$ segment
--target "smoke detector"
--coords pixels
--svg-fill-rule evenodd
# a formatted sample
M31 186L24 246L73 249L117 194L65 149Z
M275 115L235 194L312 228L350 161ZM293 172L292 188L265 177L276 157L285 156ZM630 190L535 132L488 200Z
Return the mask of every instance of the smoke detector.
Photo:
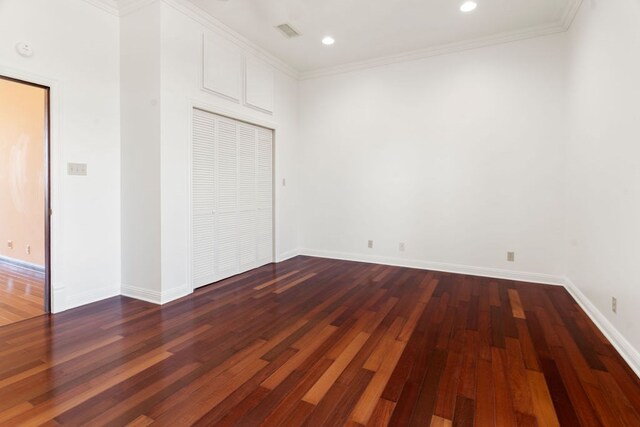
M287 38L292 38L300 36L301 34L289 24L288 23L284 23L274 27L277 29Z

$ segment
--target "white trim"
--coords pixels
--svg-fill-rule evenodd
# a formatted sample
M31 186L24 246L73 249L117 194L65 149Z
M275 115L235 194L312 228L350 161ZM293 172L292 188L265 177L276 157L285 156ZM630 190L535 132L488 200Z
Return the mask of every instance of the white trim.
M278 263L285 261L300 255L300 251L296 249L282 253L278 255L275 262Z
M186 284L163 292L151 290L130 285L123 284L121 287L121 295L159 305L164 305L168 303L179 299L189 295L193 292L190 286L186 285Z
M562 19L562 25L567 32L570 29L577 14L582 4L583 0L570 0Z
M86 3L95 7L112 15L116 16L120 16L118 4L115 0L81 0Z
M51 313L54 314L60 313L67 310L66 291L64 285L58 284L55 288L52 284L51 295L51 302L52 300L51 309ZM53 303L55 300L55 304Z
M162 300L160 292L156 291L152 291L147 289L129 285L122 284L121 289L121 295L124 296L144 301L160 305Z
M195 108L228 118L271 130L275 132L278 130L278 124L272 121L263 119L255 116L241 113L234 110L224 108L193 98L189 99L189 107L191 110ZM191 139L192 135L190 134L189 138ZM190 133L192 130L190 127Z
M153 3L158 0L117 0L119 7L119 15L121 17L134 12L142 8L143 7Z
M635 348L629 342L602 313L580 290L568 277L564 278L565 287L584 311L614 347L635 373L640 377L640 352Z
M300 249L300 254L310 256L353 261L382 264L387 265L420 269L478 276L534 283L563 286L565 277L539 273L523 272L512 270L507 270L492 268L420 260L389 257L382 256L329 251L306 249Z
M120 295L120 285L114 285L114 287L108 288L93 289L88 291L74 294L67 296L65 310L71 309L89 304Z
M192 287L186 284L177 288L173 288L169 290L162 292L160 300L161 300L161 304L166 304L175 300L177 300L193 293Z

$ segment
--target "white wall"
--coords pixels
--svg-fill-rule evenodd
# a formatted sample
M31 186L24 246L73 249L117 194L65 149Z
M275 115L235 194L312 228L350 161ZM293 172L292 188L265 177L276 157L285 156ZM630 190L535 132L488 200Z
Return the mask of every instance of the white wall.
M296 153L297 133L297 81L275 69L275 103L273 115L267 114L209 93L202 91L202 71L203 33L215 33L214 28L204 22L196 21L186 10L171 2L162 2L162 107L161 184L162 286L163 298L168 299L191 292L189 276L189 163L191 110L194 103L214 111L252 122L266 122L276 126L275 153L275 183L281 183L282 178L287 178L287 186L275 185L276 222L275 226L276 258L280 259L297 248L297 219L296 200L297 178ZM251 56L252 52L244 51L244 56Z
M122 286L125 294L153 296L161 292L160 260L160 147L161 133L160 118L161 100L160 96L161 48L161 32L160 3L153 3L121 18L120 31L121 75L121 108L122 180L121 184L122 198Z
M585 296L592 304L586 303L621 348L634 359L636 371L640 372L640 318L637 304L640 299L640 280L637 275L640 262L640 87L638 80L640 73L640 4L637 0L591 0L584 3L569 34L569 61L567 75L569 86L570 137L567 149L567 274L579 298ZM618 311L615 315L611 309L611 296L618 298Z
M120 140L119 105L119 19L80 0L3 0L0 4L0 74L18 77L52 86L52 257L53 310L59 311L120 293ZM88 163L88 177L66 176L66 162ZM36 53L29 59L20 57L15 50L15 44L20 41L31 42Z
M306 253L371 260L533 280L558 282L563 272L563 203L564 127L563 34L300 82L301 180L301 246ZM506 262L506 251L516 251L516 263ZM399 242L406 243L406 252L399 252ZM374 249L367 249L367 240L374 240Z

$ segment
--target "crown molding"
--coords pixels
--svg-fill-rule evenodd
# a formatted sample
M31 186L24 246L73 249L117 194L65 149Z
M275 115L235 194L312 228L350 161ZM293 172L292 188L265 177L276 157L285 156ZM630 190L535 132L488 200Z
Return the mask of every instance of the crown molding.
M119 10L119 6L116 0L81 0L84 2L102 10L112 15L116 16L120 16Z
M564 13L561 21L563 28L567 31L570 29L577 14L584 0L570 0L568 5Z
M122 17L134 12L139 9L149 4L153 3L158 0L117 0L119 7L119 15Z

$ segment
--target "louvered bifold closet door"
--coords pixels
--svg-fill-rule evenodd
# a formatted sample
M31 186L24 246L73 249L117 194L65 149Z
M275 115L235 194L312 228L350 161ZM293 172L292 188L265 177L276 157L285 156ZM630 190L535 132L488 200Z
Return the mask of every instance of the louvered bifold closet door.
M217 148L216 169L217 191L216 243L215 247L216 255L216 272L219 278L228 277L238 273L240 266L239 262L238 217L238 122L224 118L217 118Z
M258 251L256 199L256 128L246 124L239 124L238 129L238 225L239 261L241 270L247 270L255 267L258 260Z
M273 173L272 169L273 161L273 131L261 128L257 128L256 167L256 183L257 197L256 201L257 219L257 226L258 262L261 264L271 262L273 255Z
M194 110L193 123L192 166L192 277L194 287L202 286L211 283L216 280L215 265L215 175L215 116L198 110Z
M192 207L192 273L194 287L202 286L271 262L273 258L273 222L272 175L273 135L270 130L198 110L194 110L193 122Z

